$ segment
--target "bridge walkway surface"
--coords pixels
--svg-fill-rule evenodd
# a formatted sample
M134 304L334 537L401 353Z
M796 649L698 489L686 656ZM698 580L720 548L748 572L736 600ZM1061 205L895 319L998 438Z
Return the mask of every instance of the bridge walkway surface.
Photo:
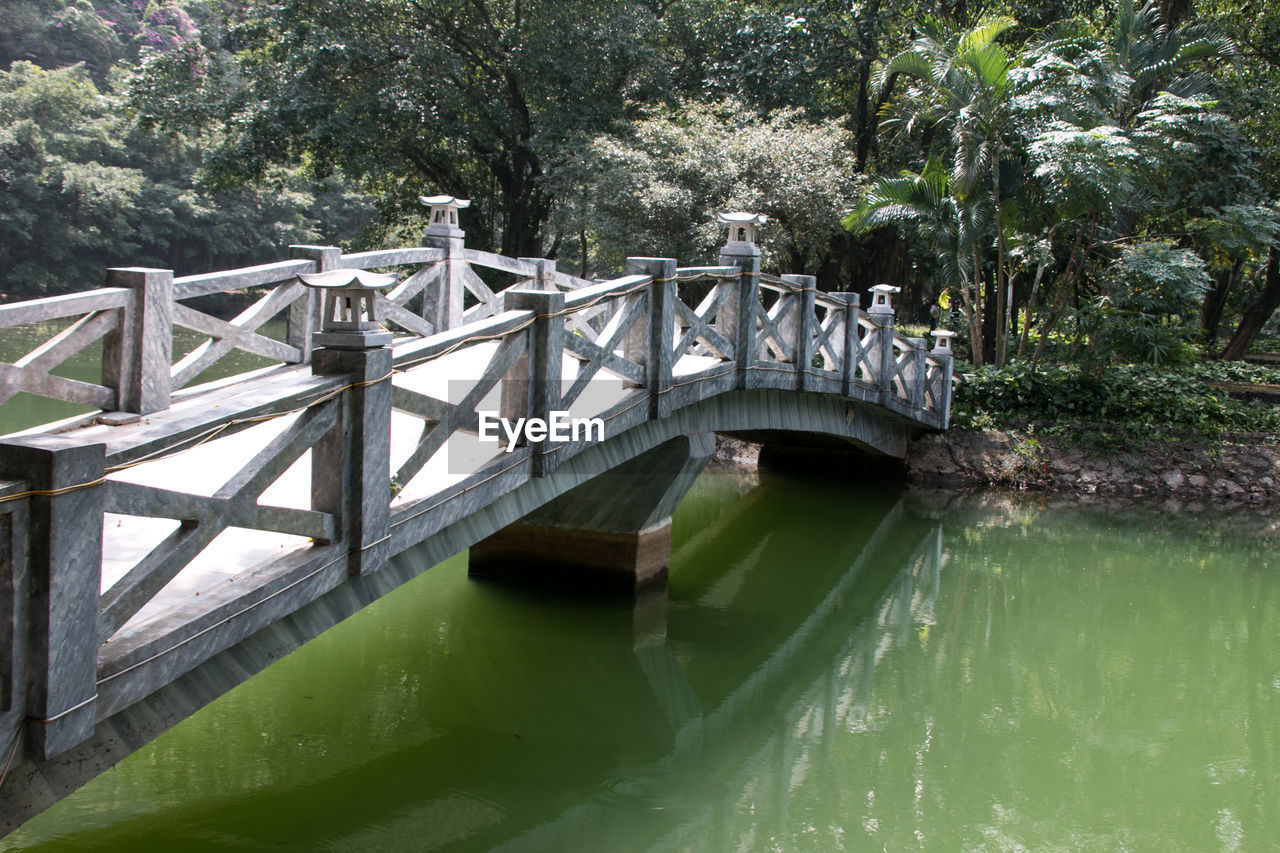
M678 268L673 259L634 258L618 280L590 283L557 272L553 261L505 258L463 248L460 230L428 231L425 247L346 255L330 247L297 247L295 261L183 279L155 270L112 270L107 289L0 307L0 327L64 320L50 341L0 371L0 402L21 390L94 407L98 412L0 440L0 607L9 616L0 651L0 746L8 744L0 807L9 830L287 652L439 561L470 547L472 574L560 581L628 592L666 578L671 513L710 455L714 431L753 436L822 436L879 456L901 457L913 433L947 426L952 360L945 335L934 349L895 331L890 287L877 287L865 313L856 295L819 293L811 276L763 276L752 233L727 243L716 266ZM284 364L201 385L192 385L211 364L237 348ZM236 290L263 295L230 322L195 309L200 297ZM69 355L93 345L102 347L100 382L73 380L52 373ZM595 423L572 436L495 433L497 420L554 423L560 418ZM355 271L406 267L414 272L379 291ZM175 325L206 335L204 342L175 359ZM279 340L259 330L280 314L289 320ZM411 562L389 559L411 547L423 556ZM516 280L501 293L491 286L504 275Z

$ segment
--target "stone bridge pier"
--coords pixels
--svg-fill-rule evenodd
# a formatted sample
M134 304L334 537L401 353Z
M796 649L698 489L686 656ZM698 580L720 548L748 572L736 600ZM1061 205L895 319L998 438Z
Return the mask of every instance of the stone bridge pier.
M549 585L592 592L632 593L665 582L670 562L671 520L674 511L715 451L715 434L704 432L678 436L576 487L471 547L469 557L470 576L526 584Z

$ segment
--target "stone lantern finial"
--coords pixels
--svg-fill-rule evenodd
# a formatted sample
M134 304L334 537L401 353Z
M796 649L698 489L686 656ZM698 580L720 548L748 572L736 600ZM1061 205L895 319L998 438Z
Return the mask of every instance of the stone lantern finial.
M368 349L384 346L390 343L394 336L381 325L381 311L376 298L377 292L396 283L396 275L374 273L357 269L338 269L316 274L299 274L296 279L304 285L321 291L323 295L321 330L313 334L313 342L317 346L341 349Z
M761 214L742 212L723 212L717 214L718 220L729 225L725 249L734 249L734 254L743 254L743 249L749 249L751 253L759 254L756 246L757 230L768 221L768 216Z
M424 231L424 236L463 237L465 233L459 228L458 210L468 208L471 202L466 199L459 199L445 194L435 196L419 196L419 202L430 208L429 224Z
M940 357L952 357L953 353L951 341L956 335L955 331L945 330L935 330L929 333L935 337L935 345L931 352L932 355Z
M892 303L892 295L900 292L901 288L884 283L871 286L872 298L872 305L866 310L869 315L887 315L891 316L895 313Z

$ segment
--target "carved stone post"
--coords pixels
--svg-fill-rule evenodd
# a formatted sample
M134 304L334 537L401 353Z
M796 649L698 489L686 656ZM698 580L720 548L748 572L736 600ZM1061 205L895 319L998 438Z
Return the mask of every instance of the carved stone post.
M502 293L504 310L533 310L536 316L529 330L528 352L517 361L508 376L515 382L503 381L502 416L508 418L523 417L549 423L552 412L559 409L562 393L565 295L558 291L508 289ZM558 462L556 450L545 436L539 440L535 435L528 435L532 458L532 475L539 478L554 472Z
M556 261L552 259L532 258L522 258L518 260L535 266L532 288L536 290L549 292L558 290L555 283Z
M445 255L443 272L437 279L434 286L423 294L423 317L432 323L436 333L460 326L462 322L465 291L463 281L467 265L463 258L465 233L459 226L458 210L468 208L471 201L444 195L419 198L420 202L430 208L430 221L423 233L423 246L441 249Z
M103 345L103 383L118 390L117 406L120 410L138 414L148 414L167 409L170 402L173 323L173 273L169 270L138 268L113 268L108 271L107 286L131 288L133 292L119 330L110 334Z
M947 330L936 330L931 333L935 338L935 345L930 354L944 363L936 379L937 383L934 393L942 428L948 428L954 365L954 357L950 339L955 338L955 332Z
M796 303L792 322L788 324L792 337L794 347L796 366L796 388L801 391L812 384L810 373L814 356L814 336L816 320L815 303L816 277L805 275L783 275L782 279L798 288L799 292L795 296Z
M646 339L643 343L647 383L650 396L650 419L666 418L672 409L669 393L673 383L674 317L674 302L676 294L676 260L663 258L628 258L624 272L628 275L648 275L654 277L648 292L649 303L645 325ZM640 350L641 342L636 340L635 349Z
M834 301L842 305L844 313L843 334L840 342L841 348L841 377L842 393L851 396L854 387L858 364L861 358L861 342L858 335L859 294L853 293L832 293L827 295Z
M287 343L301 350L303 365L311 361L313 344L312 334L320 329L321 298L318 293L308 288L305 293L290 305L287 321ZM315 265L314 273L329 272L340 268L342 251L339 247L312 245L290 245L289 258L311 260Z
M354 576L371 574L384 566L390 556L390 429L393 392L391 378L392 367L391 334L378 326L376 290L393 284L396 277L353 270L337 270L313 276L299 276L303 283L325 290L322 329L316 333L312 362L313 375L345 376L351 386L341 396L338 422L312 449L312 507L317 510L335 515L339 539L349 547L349 572Z
M738 212L718 214L719 221L729 224L728 238L720 253L719 262L721 266L735 267L739 272L739 278L732 294L725 302L720 311L720 332L733 343L737 366L735 385L740 388L746 388L748 371L755 361L756 312L759 305L758 288L761 265L760 251L755 242L756 229L767 221L767 216Z
M81 444L65 436L44 435L0 441L0 462L3 475L24 479L33 491L58 493L31 495L25 536L27 576L26 734L28 755L43 761L92 737L96 719L96 672L104 500L105 449L103 444Z
M867 313L877 326L877 339L873 348L873 371L876 385L879 390L879 403L884 406L892 395L892 381L896 365L893 350L895 315L890 296L901 289L885 284L879 284L872 287L872 304L868 309Z
M917 410L923 410L925 402L927 363L927 341L923 338L910 338L909 340L913 347L913 351L911 355L912 371L910 385L908 389L912 407Z

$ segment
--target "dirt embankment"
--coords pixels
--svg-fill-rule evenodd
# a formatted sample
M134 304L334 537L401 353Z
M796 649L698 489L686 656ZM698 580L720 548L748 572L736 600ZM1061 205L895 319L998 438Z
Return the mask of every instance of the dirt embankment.
M1154 441L1132 436L1102 435L1067 436L1017 431L951 432L921 436L911 443L906 461L909 483L954 488L997 487L1065 493L1118 496L1152 496L1189 504L1228 501L1262 505L1280 503L1280 444L1215 442L1200 440ZM753 469L758 463L760 445L720 436L715 457L723 465ZM1125 445L1123 450L1107 449L1118 443Z
M952 486L1001 486L1077 493L1125 496L1155 496L1190 501L1228 500L1255 503L1280 502L1280 444L1209 442L1201 440L1145 441L1139 437L1124 436L1124 450L1106 450L1105 436L1066 437L1013 431L971 432L953 431L919 437L910 446L907 462L911 482Z

